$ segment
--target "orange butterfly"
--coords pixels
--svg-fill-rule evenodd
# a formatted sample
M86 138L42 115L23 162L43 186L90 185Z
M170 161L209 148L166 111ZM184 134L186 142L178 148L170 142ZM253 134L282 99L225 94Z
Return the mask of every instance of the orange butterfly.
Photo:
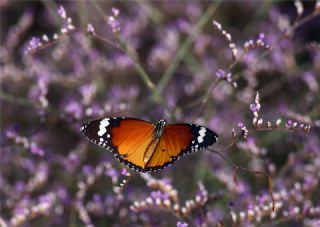
M219 136L216 133L205 127L192 124L174 124L168 125L164 119L159 120L156 124L139 119L120 117L115 117L111 118L106 118L88 122L81 127L82 134L90 141L112 152L118 160L133 169L139 172L153 171L161 169L172 164L181 156L207 148L216 142Z

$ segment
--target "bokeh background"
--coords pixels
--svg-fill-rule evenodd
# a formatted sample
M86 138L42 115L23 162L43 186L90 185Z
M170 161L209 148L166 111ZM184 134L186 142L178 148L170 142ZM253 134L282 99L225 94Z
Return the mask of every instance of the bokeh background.
M0 226L255 226L320 226L319 180L320 176L320 95L319 91L320 59L320 4L313 1L135 1L6 1L0 1L1 19L0 73L1 85L0 217ZM240 166L265 172L273 178L274 212L266 177L242 171L237 172L238 185L234 181L235 169L213 152L203 151L184 157L168 168L151 174L138 174L130 171L130 180L119 190L120 184L129 179L121 164L109 153L83 139L79 132L80 125L86 121L108 116L126 116L155 121L163 117L171 123L180 122L197 123L210 128L219 134L219 141L213 148ZM264 120L253 123L254 112L258 112L257 120ZM240 136L248 130L247 139ZM254 102L258 91L261 99Z

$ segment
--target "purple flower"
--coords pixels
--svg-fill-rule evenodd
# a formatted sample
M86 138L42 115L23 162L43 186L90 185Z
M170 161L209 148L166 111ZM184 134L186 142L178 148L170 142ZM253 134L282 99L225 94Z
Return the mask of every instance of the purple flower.
M229 71L227 74L224 70L220 69L216 72L216 76L220 79L225 80L230 83L232 83L233 86L236 87L236 81L235 83L232 79L232 75Z
M108 24L111 29L113 33L118 33L120 30L120 24L118 20L113 16L109 16L108 20Z
M79 103L75 101L72 101L68 103L65 107L65 112L72 115L73 116L77 119L81 119L79 118L81 117L83 112L82 113L82 108L80 104Z
M117 17L119 16L120 10L114 7L111 8L113 9L111 9L114 16Z
M187 223L178 221L177 223L177 227L188 227L188 224Z
M287 123L288 126L292 126L293 124L293 120L288 120Z
M106 174L110 177L117 177L119 175L117 171L113 168L111 168L107 170Z
M150 195L153 199L167 199L169 198L168 194L164 193L159 190L155 191L152 191Z
M19 192L21 192L25 190L25 186L26 186L24 182L20 181L17 181L15 184L15 189Z
M255 104L250 104L250 109L254 114L254 112L258 112L260 108L260 106L258 104L254 103Z
M101 202L102 200L101 195L96 193L95 195L94 193L93 200L93 201L97 202Z
M82 168L82 172L86 175L92 174L94 170L92 166L88 165L84 165Z
M37 155L42 156L44 155L44 151L35 143L33 142L32 141L30 150L32 154L36 154Z
M240 128L246 127L245 126L243 122L239 122L238 125L239 129Z
M225 71L221 69L220 69L216 72L216 76L221 79L224 79L225 77Z
M108 24L111 29L113 33L118 33L120 30L120 24L118 20L119 13L120 13L119 9L113 7L112 9L112 13L113 15L108 17Z
M33 37L29 42L29 46L31 49L35 49L41 46L41 44L42 46L41 39L37 37Z
M87 27L87 32L92 35L95 35L95 30L92 24L88 24Z
M59 6L58 11L57 12L60 17L64 19L66 19L67 15L66 14L65 8L63 6Z
M265 38L265 34L264 33L260 33L259 35L259 39L263 40Z
M123 175L127 175L128 174L128 170L126 168L122 168L120 172L122 176Z

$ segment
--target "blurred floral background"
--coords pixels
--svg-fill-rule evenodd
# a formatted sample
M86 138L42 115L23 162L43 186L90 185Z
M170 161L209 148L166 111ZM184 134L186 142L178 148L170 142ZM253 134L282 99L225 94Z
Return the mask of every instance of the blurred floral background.
M0 76L1 82L0 101L1 105L0 198L0 226L237 226L320 226L320 138L320 43L320 3L315 1L117 1L11 1L5 0L0 2L1 17ZM152 174L139 174L126 169L107 152L83 139L79 132L80 125L86 121L107 116L128 116L154 121L163 117L171 123L180 122L197 123L210 128L219 134L219 142L210 151L206 150L184 157L172 166ZM222 155L234 164L221 159ZM247 169L258 171L248 173Z

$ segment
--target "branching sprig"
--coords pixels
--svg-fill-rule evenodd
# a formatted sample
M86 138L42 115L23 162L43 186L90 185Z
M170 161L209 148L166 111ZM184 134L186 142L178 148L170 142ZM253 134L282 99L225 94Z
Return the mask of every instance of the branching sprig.
M311 127L309 124L305 123L301 123L296 121L290 120L287 121L285 125L280 124L282 123L282 122L281 118L278 118L274 124L270 121L264 120L259 114L261 106L260 101L260 96L258 92L257 92L255 97L255 101L254 103L250 105L250 109L254 116L252 122L255 130L261 131L264 130L268 131L273 130L289 130L298 131L309 132Z
M261 171L252 170L244 167L239 166L235 164L224 156L221 152L209 148L208 150L218 155L225 161L234 168L234 170L233 179L235 184L238 185L238 182L237 175L239 171L243 171L251 173L257 175L262 175L266 177L268 181L268 188L270 196L272 200L272 202L271 206L273 211L275 210L275 201L272 190L272 180L271 176Z

